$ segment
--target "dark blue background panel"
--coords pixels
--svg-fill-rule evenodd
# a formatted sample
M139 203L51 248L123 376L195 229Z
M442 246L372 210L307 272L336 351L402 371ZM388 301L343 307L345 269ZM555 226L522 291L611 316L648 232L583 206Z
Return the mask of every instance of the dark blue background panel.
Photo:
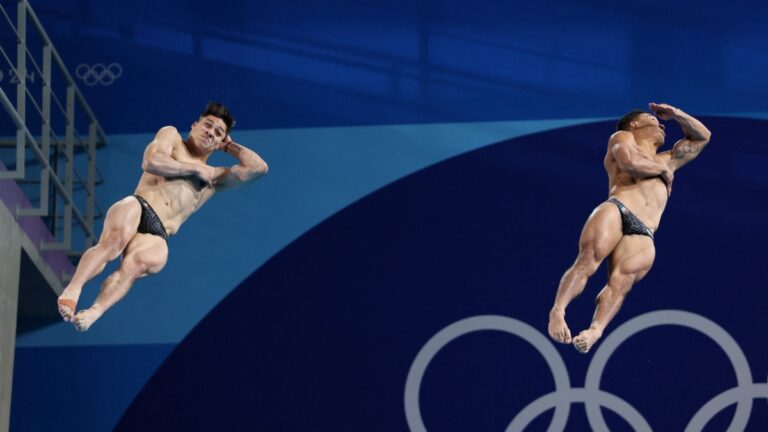
M38 431L71 430L105 431L113 428L122 412L139 392L147 378L173 349L176 344L135 344L137 345L64 346L16 348L15 354L14 374L10 431Z
M195 429L258 430L406 430L403 395L406 377L416 355L433 335L453 322L476 315L495 314L513 317L545 334L548 312L561 274L575 257L580 228L592 209L606 198L607 181L601 163L613 124L604 122L561 129L514 139L458 156L399 180L344 209L291 244L243 282L202 321L163 363L118 424L121 430ZM768 134L768 121L705 117L704 121L715 133L711 146L694 162L678 172L675 189L656 238L657 260L648 277L636 286L610 329L642 313L664 309L686 310L713 320L731 334L748 358L755 381L764 382L768 365L761 322L768 304L768 295L753 282L763 280L761 263L755 261L768 243L768 229L751 209L767 187L744 173L754 155L765 157L765 149L751 138ZM552 374L539 353L522 339L503 333L487 331L467 335L448 344L428 366L421 385L420 411L429 431L502 431L523 407L554 389ZM657 430L682 430L703 404L737 383L725 353L707 337L691 329L664 326L646 330L624 343L604 370L601 388L626 400ZM574 333L588 326L593 310L593 298L606 280L602 269L590 282L584 296L573 303L567 316ZM583 387L586 370L595 355L580 355L570 346L556 347L567 367L572 387ZM767 404L757 401L752 405L750 430L768 429ZM567 425L584 431L586 416L582 405L573 404ZM710 422L711 430L724 430L731 420L732 407ZM628 430L628 423L610 412L605 416L611 430ZM550 410L531 425L543 431L552 417Z
M78 82L109 133L153 131L166 124L186 124L209 98L230 103L243 128L263 128L596 117L614 116L629 104L644 104L650 99L682 104L693 113L720 113L768 110L768 85L763 78L768 72L764 46L768 46L768 4L757 2L718 4L694 1L590 4L563 0L531 2L467 1L306 1L155 1L107 2L92 0L37 0L32 3L74 76L77 66L115 65Z

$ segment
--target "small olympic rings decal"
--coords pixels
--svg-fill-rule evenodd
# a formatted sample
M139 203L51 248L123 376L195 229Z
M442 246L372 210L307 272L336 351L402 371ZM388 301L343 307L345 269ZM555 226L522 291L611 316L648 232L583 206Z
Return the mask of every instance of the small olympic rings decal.
M82 80L87 86L94 86L98 84L105 86L108 86L114 83L114 81L122 75L123 71L122 67L117 63L111 63L106 66L102 63L98 63L91 65L81 63L77 67L75 71L76 76Z

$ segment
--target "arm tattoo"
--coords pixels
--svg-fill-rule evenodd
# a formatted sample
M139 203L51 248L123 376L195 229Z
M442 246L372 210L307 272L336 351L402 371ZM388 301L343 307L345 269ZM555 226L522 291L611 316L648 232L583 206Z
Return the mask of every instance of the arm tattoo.
M675 154L675 158L680 159L684 158L687 154L694 154L700 151L701 147L698 143L687 143L680 148L676 150Z

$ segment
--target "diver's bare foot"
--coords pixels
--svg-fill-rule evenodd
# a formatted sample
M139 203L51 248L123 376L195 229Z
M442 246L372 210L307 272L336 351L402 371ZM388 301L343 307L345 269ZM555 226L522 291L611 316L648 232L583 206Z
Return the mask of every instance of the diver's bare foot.
M583 331L578 334L573 340L573 345L579 352L583 353L587 353L596 342L600 339L602 335L602 331L598 329L590 327L590 328Z
M94 322L102 316L104 311L97 305L93 305L88 309L82 310L75 315L72 321L73 325L75 326L76 330L83 332L88 330Z
M58 311L65 322L71 322L75 315L77 302L79 298L81 290L71 286L67 286L57 300Z
M548 332L550 337L557 342L567 344L571 344L571 334L564 318L564 313L560 312L553 308L550 312L549 317Z

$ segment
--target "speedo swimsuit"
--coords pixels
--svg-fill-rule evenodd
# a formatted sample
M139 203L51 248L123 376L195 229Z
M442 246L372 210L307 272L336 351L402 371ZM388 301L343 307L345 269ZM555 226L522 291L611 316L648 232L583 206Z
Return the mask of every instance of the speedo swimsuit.
M610 197L607 201L616 205L620 211L622 224L622 233L625 235L645 235L653 239L653 232L628 209L621 201L614 197Z
M160 236L167 241L167 233L161 220L154 210L144 198L138 195L132 195L138 200L142 207L142 211L140 221L137 232Z

